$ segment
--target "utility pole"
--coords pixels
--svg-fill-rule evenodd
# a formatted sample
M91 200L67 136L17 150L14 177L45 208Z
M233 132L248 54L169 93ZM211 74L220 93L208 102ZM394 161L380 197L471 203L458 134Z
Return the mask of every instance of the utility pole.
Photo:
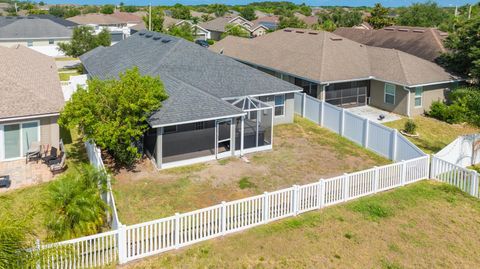
M151 19L152 13L151 4L150 2L149 9L149 31L152 31L152 24Z

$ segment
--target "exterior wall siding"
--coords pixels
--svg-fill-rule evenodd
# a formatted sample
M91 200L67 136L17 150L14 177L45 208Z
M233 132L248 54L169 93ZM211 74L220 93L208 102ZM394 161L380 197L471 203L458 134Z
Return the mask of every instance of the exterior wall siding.
M370 105L381 109L403 115L407 115L407 109L408 105L407 92L402 86L396 85L395 96L395 104L389 104L385 103L384 96L384 89L386 83L374 80L371 80L370 89Z
M284 124L293 123L294 119L294 112L295 106L294 97L294 93L288 93L290 94L285 94L285 112L283 116L274 116L274 120L273 125ZM272 95L273 96L262 97L258 98L262 101L268 104L269 105L274 106L274 96Z
M52 40L47 38L48 39L30 39L10 40L6 41L4 40L0 40L0 45L6 47L11 47L17 45L28 46L28 41L32 41L33 42L33 46L50 46L57 45L61 42L65 42L70 40L70 38L66 39L54 39L54 44L49 44L49 40Z
M422 103L422 107L415 107L415 88L411 89L410 99L411 107L411 116L415 116L424 114L424 113L429 111L432 103L436 101L445 101L448 93L453 86L452 84L442 84L436 85L431 86L423 87Z

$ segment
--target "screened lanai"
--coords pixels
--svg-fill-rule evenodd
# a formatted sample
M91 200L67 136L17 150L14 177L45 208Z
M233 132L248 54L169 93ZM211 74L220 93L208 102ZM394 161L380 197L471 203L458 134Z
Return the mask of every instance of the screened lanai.
M243 113L231 116L197 120L189 122L170 125L151 129L145 136L145 150L148 156L152 158L159 169L167 168L235 156L240 156L246 153L271 149L273 136L273 107L253 97L246 97L234 99L224 100L243 111Z

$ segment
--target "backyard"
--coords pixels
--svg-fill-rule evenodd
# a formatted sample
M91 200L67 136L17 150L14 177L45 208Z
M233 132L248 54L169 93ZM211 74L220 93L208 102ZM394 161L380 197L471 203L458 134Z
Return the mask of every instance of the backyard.
M432 118L424 116L417 116L413 118L418 127L417 130L419 137L409 137L407 138L425 152L429 154L434 154L442 149L458 137L458 136L475 133L480 133L480 128L465 124L451 124ZM403 118L403 119L386 123L383 125L400 130L403 130L407 118Z
M176 212L185 212L213 205L218 203L250 196L291 186L295 184L303 184L345 173L352 172L391 162L379 156L305 119L297 117L294 124L281 125L274 128L274 143L273 150L265 152L247 155L249 163L237 158L233 158L161 171L157 171L148 160L144 160L132 171L123 170L115 175L116 179L113 186L118 210L122 223L133 224L172 215Z
M344 204L297 216L226 237L197 244L187 248L162 254L125 265L119 268L356 268L476 268L480 262L478 254L480 231L480 201L463 193L454 187L431 181L424 181L391 191L364 198Z

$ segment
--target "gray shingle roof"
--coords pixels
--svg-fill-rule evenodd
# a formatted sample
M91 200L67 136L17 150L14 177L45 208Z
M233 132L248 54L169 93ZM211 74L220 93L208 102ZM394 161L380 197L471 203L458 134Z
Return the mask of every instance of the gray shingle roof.
M302 89L289 83L271 76L227 57L212 52L189 41L159 33L145 31L141 31L126 39L108 48L100 47L81 56L80 58L89 75L103 79L118 77L119 73L136 66L143 75L160 76L169 95L162 108L151 116L150 122L151 126L165 125L177 122L181 122L232 115L237 115L243 112L221 99L225 98L299 91Z
M53 21L49 19L42 19L31 17L0 17L0 39L12 39L19 38L23 39L28 38L70 38L72 35L72 30Z

